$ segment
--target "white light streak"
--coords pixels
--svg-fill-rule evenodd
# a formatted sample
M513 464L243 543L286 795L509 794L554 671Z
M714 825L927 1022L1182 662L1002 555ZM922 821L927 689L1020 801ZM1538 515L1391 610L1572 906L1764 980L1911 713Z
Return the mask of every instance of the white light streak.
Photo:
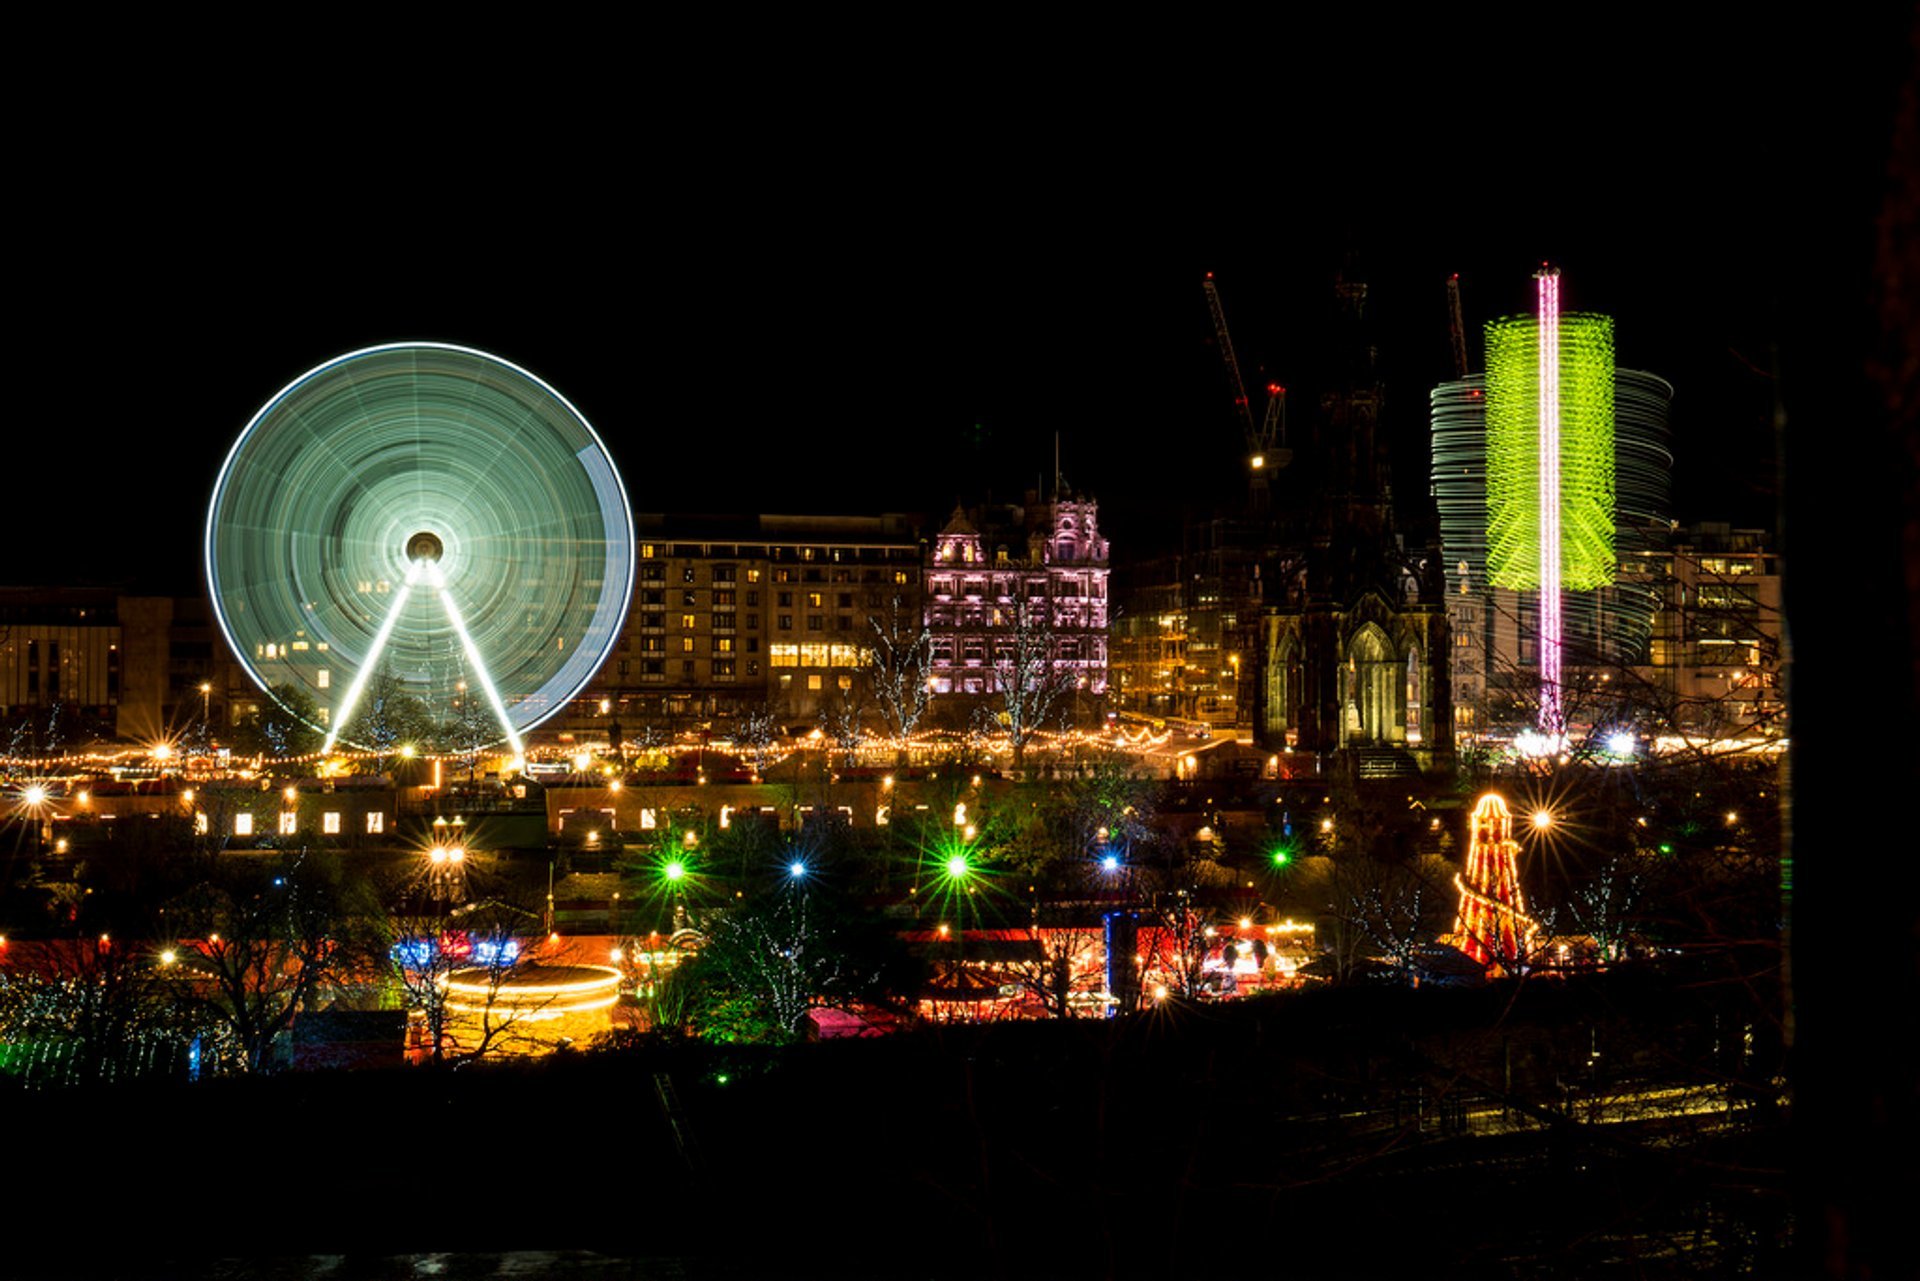
M1561 590L1561 500L1560 451L1559 272L1545 266L1536 274L1539 314L1538 372L1539 436L1538 502L1539 506L1539 673L1541 689L1540 730L1547 737L1560 738L1565 728L1561 691L1563 628Z
M330 719L330 727L320 750L322 756L330 752L356 706L367 684L409 598L413 586L421 576L422 562L414 562L409 568L405 580L395 595L394 602L376 634L374 641L341 702Z
M430 562L416 562L416 568L423 563L431 585L438 589L441 601L450 623L460 638L465 653L516 757L525 757L525 746L506 709L504 703L462 618L437 564Z

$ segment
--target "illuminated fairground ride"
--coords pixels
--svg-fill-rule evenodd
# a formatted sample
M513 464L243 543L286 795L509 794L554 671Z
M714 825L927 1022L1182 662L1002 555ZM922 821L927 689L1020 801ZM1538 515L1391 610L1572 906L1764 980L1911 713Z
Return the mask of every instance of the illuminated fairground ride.
M1560 272L1544 265L1536 274L1537 315L1490 322L1486 330L1486 428L1487 568L1492 585L1538 592L1539 732L1554 751L1567 730L1562 694L1563 590L1586 591L1613 583L1615 574L1614 330L1610 317L1560 311Z
M1518 843L1512 839L1512 815L1500 794L1490 792L1480 797L1472 816L1472 834L1464 876L1454 878L1461 897L1454 929L1445 941L1487 966L1508 972L1516 971L1530 953L1537 926L1527 914L1517 869Z
M375 747L387 703L405 696L433 723L458 727L468 744L505 742L522 755L526 731L562 710L602 665L617 639L633 585L633 525L625 490L601 439L572 404L538 377L498 357L456 345L389 344L349 353L302 374L265 404L243 431L218 476L205 530L205 569L218 620L234 653L262 689L290 688L311 697L326 751L339 742Z

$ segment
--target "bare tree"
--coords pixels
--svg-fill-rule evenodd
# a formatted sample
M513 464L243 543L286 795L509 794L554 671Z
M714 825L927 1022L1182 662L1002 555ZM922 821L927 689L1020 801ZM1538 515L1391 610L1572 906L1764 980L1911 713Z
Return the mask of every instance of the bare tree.
M912 608L901 592L895 591L886 614L871 616L869 620L873 633L873 657L868 672L889 732L898 739L910 736L931 702L932 636L922 614Z
M178 963L201 979L199 1005L211 1021L230 1035L239 1071L258 1072L268 1066L268 1055L276 1037L290 1029L299 1011L318 994L323 984L353 964L357 951L346 936L355 917L341 901L341 888L309 868L303 855L277 867L270 876L232 875L200 885L176 902L168 918L192 937L178 947Z
M1454 910L1454 898L1449 890L1453 867L1443 859L1433 856L1405 861L1366 857L1335 859L1334 876L1344 918L1343 924L1366 944L1371 954L1383 958L1410 976L1417 972L1419 955L1440 936L1446 916Z
M803 883L795 883L716 915L690 975L705 987L708 1031L719 1030L719 1039L792 1038L809 1010L828 1001L872 993L884 966L827 903L818 900Z
M1015 768L1023 767L1026 747L1075 687L1077 676L1072 668L1059 663L1051 600L1027 595L1023 593L1012 602L1001 629L992 636L994 673L999 722L1008 735Z
M1105 950L1100 930L1092 928L1074 928L1072 914L1065 907L1035 907L1029 933L1035 951L1009 966L1010 973L1051 1018L1068 1018L1076 1014L1075 997L1091 997L1099 993L1106 983L1098 963Z

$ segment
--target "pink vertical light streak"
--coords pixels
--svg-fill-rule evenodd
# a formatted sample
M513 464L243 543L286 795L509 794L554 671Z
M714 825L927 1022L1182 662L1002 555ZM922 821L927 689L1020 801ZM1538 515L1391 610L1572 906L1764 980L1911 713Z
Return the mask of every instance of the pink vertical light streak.
M1565 730L1561 693L1563 630L1561 591L1559 281L1558 270L1544 266L1536 273L1538 304L1539 453L1538 478L1539 631L1540 729L1543 734L1556 740Z

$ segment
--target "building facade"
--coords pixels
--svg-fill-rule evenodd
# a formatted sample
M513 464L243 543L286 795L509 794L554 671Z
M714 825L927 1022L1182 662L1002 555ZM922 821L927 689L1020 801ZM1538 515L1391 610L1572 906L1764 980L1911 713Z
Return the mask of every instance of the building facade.
M188 741L201 734L216 735L258 709L260 695L221 642L206 598L133 595L111 588L0 588L0 721L21 730L21 748L44 752L106 737L145 742Z
M1087 698L1104 698L1108 687L1109 542L1099 532L1097 502L1065 495L1043 504L1031 498L1026 506L971 514L958 507L935 538L924 572L925 621L932 638L932 687L935 693L986 696L1000 693L1015 674L1022 653L1036 645L1046 654L1051 676Z
M1181 552L1147 559L1116 570L1115 592L1122 605L1114 626L1112 684L1120 710L1245 735L1253 730L1259 620L1264 603L1263 566L1277 556L1272 522L1242 517L1216 517L1189 522L1183 530Z
M765 710L789 725L813 719L836 698L853 695L858 677L870 661L874 619L919 615L923 544L916 519L898 514L867 517L650 515L636 518L638 575L631 609L613 655L554 729L618 742L642 732L731 725L748 713Z
M1362 777L1442 766L1452 755L1452 702L1444 571L1437 537L1426 547L1409 547L1396 519L1386 445L1379 426L1384 398L1366 314L1366 284L1342 279L1337 286L1330 328L1336 371L1297 463L1307 485L1284 550L1265 577L1267 601L1261 620L1255 736L1268 749L1344 755Z

